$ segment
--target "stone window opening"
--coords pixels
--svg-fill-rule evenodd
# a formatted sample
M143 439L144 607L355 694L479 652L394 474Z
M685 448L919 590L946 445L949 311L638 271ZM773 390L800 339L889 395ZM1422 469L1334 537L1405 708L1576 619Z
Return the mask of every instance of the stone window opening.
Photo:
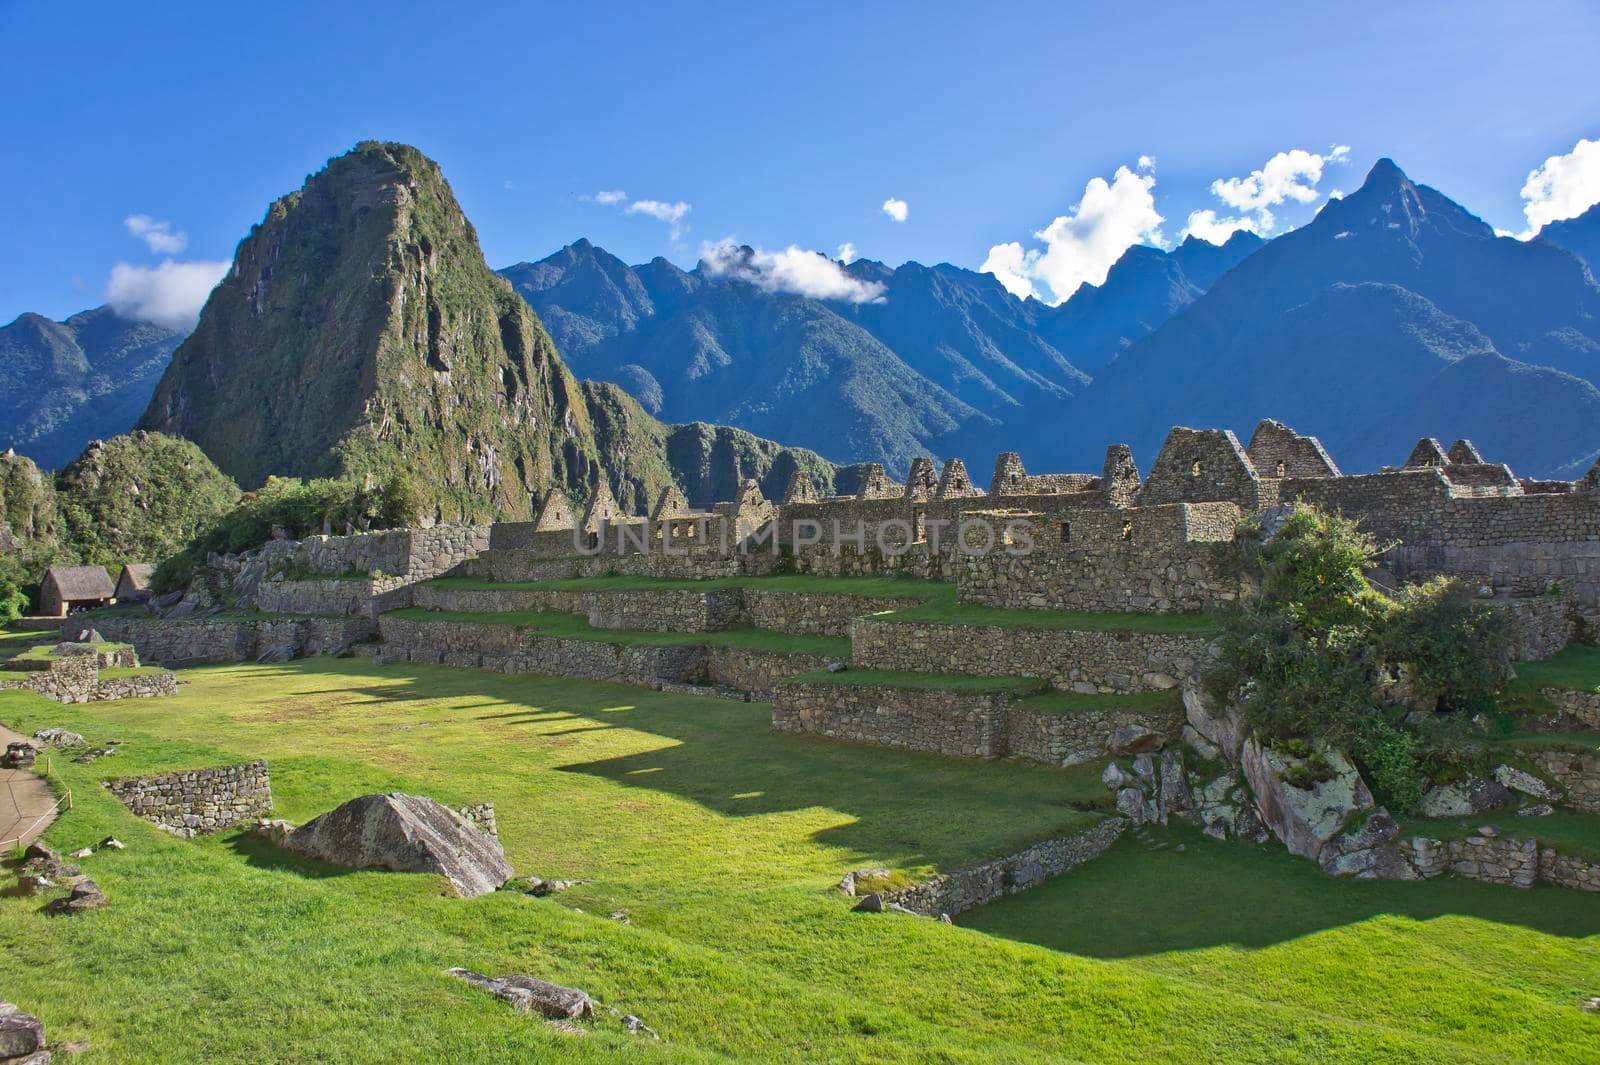
M1191 477L1198 478L1202 475L1202 466L1201 461L1197 460L1193 462L1191 470Z
M1065 544L1072 543L1071 522L1062 522L1060 525L1060 537L1061 543Z
M1123 540L1131 542L1133 539L1133 522L1126 520L1122 524L1121 535Z
M926 538L926 507L913 507L911 529L911 542L923 542Z
M1281 478L1286 477L1286 466L1285 462L1280 460L1275 467L1274 477Z

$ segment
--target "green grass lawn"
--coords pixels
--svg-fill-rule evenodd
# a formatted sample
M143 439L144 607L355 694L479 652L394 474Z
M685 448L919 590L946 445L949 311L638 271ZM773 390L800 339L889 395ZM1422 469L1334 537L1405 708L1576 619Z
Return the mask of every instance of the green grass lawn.
M1550 687L1587 691L1600 691L1600 647L1571 644L1549 659L1538 662L1520 662L1515 665L1516 678L1507 686L1502 699L1502 704L1513 712L1531 714L1547 714L1555 712L1555 706L1539 693L1541 689Z
M1047 685L1047 681L1025 678L985 677L969 675L858 669L849 669L838 672L819 670L790 677L791 682L848 686L884 687L952 692L1036 692Z
M0 721L23 732L64 724L96 743L123 740L122 754L87 765L55 764L77 805L47 837L67 849L116 833L129 847L83 860L112 900L106 909L70 918L43 918L38 899L0 896L0 985L6 998L43 1017L53 1039L88 1039L95 1062L364 1062L656 1061L715 1062L1411 1062L1600 1061L1600 1021L1575 1005L1600 991L1600 898L1545 888L1521 892L1465 882L1339 883L1277 849L1218 844L1184 831L1185 851L1148 849L1131 838L1083 869L950 925L893 915L854 915L832 887L844 870L874 865L919 874L966 864L1091 823L1073 804L1102 800L1097 764L1065 770L959 761L772 734L765 706L475 670L316 659L186 670L175 698L59 706L23 692L0 692ZM228 763L269 758L278 815L300 822L362 792L408 789L454 804L492 799L509 856L520 873L593 881L546 900L505 891L469 901L446 897L435 877L341 870L290 858L237 831L181 842L133 818L97 782L109 777ZM573 983L658 1029L662 1043L635 1040L607 1015L588 1037L564 1036L441 974L451 964Z
M591 627L585 618L573 613L531 611L475 612L442 611L423 608L406 608L392 612L390 616L425 621L456 621L509 626L543 635L635 646L724 646L766 651L802 653L848 660L851 648L849 638L843 637L792 635L750 627L734 628L704 633L686 633L604 629Z
M1564 853L1600 863L1600 817L1557 809L1554 813L1539 817L1521 817L1508 810L1464 818L1435 819L1409 818L1401 822L1401 834L1424 836L1437 839L1459 839L1475 834L1481 826L1494 825L1503 836L1518 838L1536 837L1542 845L1551 846Z
M1171 689L1124 694L1084 694L1068 691L1046 691L1026 696L1013 704L1020 708L1041 713L1071 713L1122 709L1144 711L1180 711L1182 706L1181 689L1175 687Z
M902 623L924 623L1017 628L1207 635L1217 631L1212 618L1199 614L1094 613L1053 610L1028 610L1006 609L961 602L953 585L937 585L940 590L920 606L874 615L878 620Z
M442 577L426 582L437 587L473 590L581 591L632 591L677 590L706 591L737 588L748 588L801 594L853 595L877 598L925 598L937 595L952 585L910 577L860 578L834 578L800 574L779 574L766 576L743 576L708 579L679 579L618 575L517 582L499 582L467 577Z

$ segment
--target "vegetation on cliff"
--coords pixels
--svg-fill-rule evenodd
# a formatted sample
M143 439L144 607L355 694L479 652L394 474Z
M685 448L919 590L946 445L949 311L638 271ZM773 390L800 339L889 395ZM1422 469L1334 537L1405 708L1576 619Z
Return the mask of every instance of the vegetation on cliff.
M1220 665L1207 679L1218 698L1242 698L1247 722L1267 741L1281 745L1319 741L1346 752L1357 762L1380 800L1399 813L1414 810L1428 781L1449 780L1474 768L1483 755L1481 742L1497 714L1496 696L1510 677L1507 629L1503 615L1473 600L1469 588L1442 578L1385 595L1368 582L1364 572L1377 557L1377 544L1353 521L1303 505L1296 507L1255 559L1260 579L1260 595L1224 617Z
M535 497L555 488L586 499L604 477L617 499L641 505L674 479L663 444L670 431L619 389L579 385L529 306L485 264L476 236L436 163L407 145L365 141L274 204L237 249L233 268L209 298L195 333L178 349L140 424L193 439L246 488L260 487L270 475L349 479L370 487L410 474L421 516L446 521L528 517ZM751 444L745 454L756 476L764 456Z

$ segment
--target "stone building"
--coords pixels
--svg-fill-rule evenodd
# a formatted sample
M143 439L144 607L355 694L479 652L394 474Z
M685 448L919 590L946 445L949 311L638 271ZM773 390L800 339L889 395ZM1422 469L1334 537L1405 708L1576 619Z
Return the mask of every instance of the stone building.
M117 581L114 594L116 601L123 603L136 603L148 601L152 591L151 583L155 569L154 565L134 563L124 565Z
M72 609L110 605L115 601L115 587L109 574L103 566L63 566L48 568L42 581L38 614L42 616L65 617Z

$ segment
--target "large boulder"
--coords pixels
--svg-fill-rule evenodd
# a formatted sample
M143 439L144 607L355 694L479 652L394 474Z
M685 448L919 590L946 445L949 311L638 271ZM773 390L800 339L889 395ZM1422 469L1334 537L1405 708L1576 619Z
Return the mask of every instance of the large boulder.
M519 1012L527 1014L539 1014L549 1019L570 1020L594 1017L594 1002L588 994L578 989L565 987L524 975L516 974L493 978L474 971L457 967L447 970L448 974L490 993L511 1005Z
M1352 814L1374 808L1372 795L1356 768L1336 750L1320 751L1331 772L1330 778L1302 788L1289 783L1283 778L1290 769L1301 764L1301 760L1264 746L1253 737L1241 747L1240 768L1255 797L1258 812L1268 828L1293 854L1317 860L1326 844L1343 831Z
M287 850L348 868L434 873L445 877L462 897L469 898L495 891L514 874L498 839L482 831L458 813L429 798L399 793L368 795L356 798L288 833L282 844Z

